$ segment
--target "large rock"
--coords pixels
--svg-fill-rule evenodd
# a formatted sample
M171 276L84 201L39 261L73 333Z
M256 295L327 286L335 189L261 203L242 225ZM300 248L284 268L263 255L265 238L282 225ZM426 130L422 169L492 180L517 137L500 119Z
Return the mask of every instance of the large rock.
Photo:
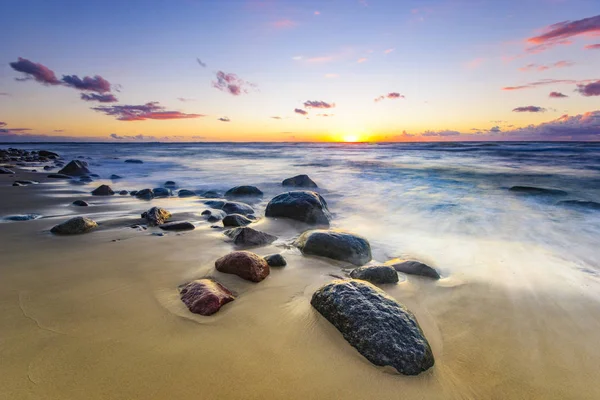
M153 207L140 215L142 218L146 219L148 226L156 226L164 224L171 216L170 212L160 207Z
M250 186L244 185L246 186L237 186L232 188L225 192L224 197L228 199L231 199L247 197L261 198L263 196L263 192L254 186Z
M564 196L568 194L566 191L555 189L542 188L538 187L528 186L512 186L509 190L516 193L535 195L559 196Z
M346 261L358 266L364 265L372 259L371 250L369 242L364 238L350 233L334 230L312 230L303 233L294 243L304 254L320 256L342 261Z
M83 200L75 200L72 204L72 205L77 206L81 206L85 207L90 205L85 201Z
M317 188L318 188L317 184L313 181L312 181L308 175L303 174L288 178L282 181L282 186L293 187Z
M59 174L63 174L71 176L78 176L87 175L91 172L89 171L87 162L78 160L72 160L59 171L58 172Z
M155 188L152 190L154 197L168 197L172 195L172 191L170 189L162 188Z
M221 193L215 190L211 190L204 192L202 195L203 198L220 198L222 197Z
M241 247L260 246L266 245L271 243L278 239L277 237L248 227L239 227L225 231L224 234L232 239L234 244Z
M93 194L91 195L100 196L105 196L114 195L114 191L107 185L102 185L100 186L91 192Z
M65 235L81 234L86 233L94 229L98 226L96 222L86 217L79 216L70 219L62 223L55 226L51 229L51 232L56 234Z
M310 191L290 191L292 192L283 193L273 198L268 204L265 211L266 217L281 217L288 218L304 222L309 224L313 224L329 226L331 215L328 209L326 201L318 193Z
M270 272L269 266L263 258L254 253L246 251L235 251L224 256L215 261L215 265L216 269L221 272L237 275L244 279L255 282L259 282L266 278Z
M147 200L151 200L154 198L154 194L152 190L152 189L151 189L148 188L137 191L135 191L135 197L139 199Z
M431 278L436 279L440 279L439 273L433 268L423 263L416 261L404 261L391 264L391 265L395 270L406 274L417 275Z
M404 375L416 375L428 369L434 365L433 353L414 315L404 306L370 283L357 280L336 280L318 289L312 296L311 305L341 332L345 339L372 363L378 366L391 366Z
M234 296L229 290L219 283L211 279L199 279L183 285L179 287L180 298L192 313L208 316L217 312L224 305L234 300Z
M225 216L222 220L223 225L226 227L240 227L248 225L255 221L252 220L243 215L239 214L232 214Z
M136 164L143 164L143 161L138 159L128 159L124 161L125 163Z
M40 150L39 149L38 154L41 157L51 158L56 158L60 157L58 154L50 151L44 150Z
M350 272L350 277L356 279L368 281L375 284L379 284L394 283L398 282L398 275L395 269L390 266L379 265L377 266L366 266L360 267L355 269Z
M197 195L194 191L188 190L186 189L182 189L178 191L178 197L183 198L189 197L193 197Z
M175 221L177 222L164 223L166 224L159 225L159 228L163 230L170 231L185 231L194 230L195 226L191 223L187 221Z

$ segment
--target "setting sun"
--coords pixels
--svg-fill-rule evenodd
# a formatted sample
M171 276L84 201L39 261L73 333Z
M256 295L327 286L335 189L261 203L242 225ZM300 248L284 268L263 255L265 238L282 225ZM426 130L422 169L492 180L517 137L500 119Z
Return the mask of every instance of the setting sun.
M348 134L343 137L343 141L346 142L358 142L359 140L359 136L355 134Z

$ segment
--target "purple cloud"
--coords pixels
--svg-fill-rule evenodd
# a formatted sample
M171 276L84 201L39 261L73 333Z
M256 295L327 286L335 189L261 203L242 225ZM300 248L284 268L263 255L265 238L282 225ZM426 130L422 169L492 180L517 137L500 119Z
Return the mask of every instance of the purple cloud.
M556 92L554 91L549 94L550 99L551 98L564 98L568 97L568 96L560 92Z
M296 108L294 110L295 113L303 115L307 115L308 113L308 112L302 109Z
M435 137L433 136L442 137L457 136L461 135L461 133L457 131L447 130L443 130L439 131L425 131L425 132L421 134L421 136L430 137Z
M527 39L527 42L536 45L542 44L550 42L550 43L576 36L584 34L594 34L600 32L600 15L596 16L574 21L567 21L561 22L551 25L545 29L545 33L538 36L532 37Z
M220 121L223 122L230 122L230 119L227 117L222 117L217 119Z
M6 92L0 92L0 96L10 96L10 94Z
M98 94L94 93L88 94L82 93L80 97L81 97L82 100L87 101L97 101L103 103L107 103L116 102L119 100L112 94Z
M584 96L588 97L591 96L600 96L600 80L595 82L583 85L581 83L576 90L577 91Z
M512 111L515 112L533 112L535 113L540 112L544 112L547 110L546 109L541 107L535 106L521 106L523 107L518 107L513 109Z
M403 99L406 97L397 92L391 92L387 94L379 96L373 100L376 102L378 102L383 100L387 98L388 99Z
M247 86L255 87L255 85L239 78L236 74L230 73L226 73L222 71L218 71L216 74L217 81L212 81L212 86L222 91L224 91L236 96L240 95L244 93L248 93Z
M587 50L600 49L600 43L598 44L593 44L587 45L583 48Z
M511 86L503 87L502 90L507 91L512 91L517 90L534 88L538 86L548 85L555 84L583 84L596 81L596 79L581 80L563 79L543 79L537 81L517 86Z
M91 91L99 93L103 93L110 92L111 86L109 82L100 76L97 75L93 77L94 78L86 76L82 79L75 75L63 75L62 80L67 86L77 89L85 91Z
M14 70L24 74L26 78L16 78L19 80L26 80L33 79L36 81L46 85L59 85L62 83L56 77L55 73L44 65L19 57L17 61L9 64Z
M329 103L322 101L306 101L302 104L307 108L311 108L326 109L333 108L335 107L335 103Z
M114 116L117 120L124 121L138 121L150 119L158 120L177 119L183 119L203 117L205 115L199 114L188 114L177 111L165 111L164 107L160 106L158 102L150 102L143 105L121 105L109 106L93 107L92 109L103 113L110 116Z
M125 135L119 135L115 133L111 133L109 137L116 140L143 141L158 141L157 137L144 135L141 134L133 136ZM169 137L165 137L162 139L169 139Z

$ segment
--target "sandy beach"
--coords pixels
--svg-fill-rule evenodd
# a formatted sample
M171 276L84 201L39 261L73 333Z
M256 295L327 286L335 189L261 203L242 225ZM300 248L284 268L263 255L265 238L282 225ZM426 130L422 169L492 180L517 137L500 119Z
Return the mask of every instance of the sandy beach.
M413 311L433 349L435 366L415 377L394 374L372 365L344 340L340 333L309 304L314 290L351 270L349 263L303 255L287 243L308 227L285 219L262 218L252 226L283 239L251 250L260 255L282 252L288 263L257 284L214 270L214 260L233 250L220 229L215 229L199 215L206 208L198 198L165 198L144 202L130 196L91 196L89 192L104 180L83 187L46 178L46 174L16 170L16 176L0 175L0 194L3 216L36 212L43 217L29 221L0 223L0 316L0 399L165 399L187 397L207 399L338 399L397 398L424 399L599 399L600 351L596 335L600 328L600 301L592 294L595 286L566 280L561 290L545 290L553 277L539 275L540 288L533 290L515 277L500 284L459 276L444 276L438 282L402 273L398 284L384 284L379 287ZM179 299L177 285L203 277L213 277L233 291L238 298L210 318L192 314ZM174 212L173 220L190 220L197 227L194 231L155 236L156 228L140 231L129 227L141 222L140 213L155 205L188 211ZM83 235L57 236L48 231L55 225L75 215L86 215L99 223L99 229ZM33 179L41 184L19 187L10 186L15 179ZM77 198L90 202L90 208L70 206ZM536 250L515 247L514 252L527 251L534 261Z

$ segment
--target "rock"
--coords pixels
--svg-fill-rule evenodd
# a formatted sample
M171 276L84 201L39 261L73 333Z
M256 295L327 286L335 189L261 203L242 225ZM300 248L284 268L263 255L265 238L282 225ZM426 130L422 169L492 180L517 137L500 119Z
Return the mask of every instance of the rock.
M118 180L122 179L122 177L118 175L114 174L113 173L110 177L111 180Z
M86 202L82 200L77 200L73 202L72 205L77 206L83 206L85 207L90 205Z
M558 205L561 206L571 207L581 209L596 210L600 210L600 203L592 201L572 200L565 200L567 201L562 201L558 202Z
M407 274L418 275L435 279L440 279L439 273L433 268L423 263L416 261L405 261L403 262L395 263L391 265L395 270Z
M282 181L282 186L295 187L318 188L316 183L310 179L308 175L302 174L304 175L299 175L286 179Z
M224 305L236 299L229 290L219 283L210 279L200 279L185 284L179 287L180 298L192 313L208 316L217 312Z
M93 194L91 195L100 196L105 196L114 195L114 191L107 185L102 185L100 186L91 192Z
M225 273L234 274L244 279L255 282L260 282L268 276L270 272L269 266L265 260L256 254L248 251L235 251L224 256L215 261L216 270Z
M52 158L56 158L60 157L58 154L50 151L44 150L39 150L38 153L39 156L43 157Z
M138 192L134 195L139 199L150 200L154 198L154 195L152 189L144 189L137 191Z
M196 193L190 190L184 189L182 189L178 191L178 197L183 198L188 197L192 197L196 196Z
M238 202L225 202L221 209L227 214L239 214L243 215L254 214L254 209L246 203Z
M82 234L90 231L94 229L98 226L96 222L88 218L79 216L70 219L58 225L54 226L51 230L52 233L63 235Z
M136 196L138 193L138 191L136 190L130 191L130 196Z
M224 234L232 239L234 244L241 247L257 246L261 246L269 244L277 240L277 237L248 227L239 227L225 231Z
M121 190L120 192L119 190L119 195L125 196L123 195L128 195L128 191L126 190Z
M164 187L169 188L174 188L176 187L176 183L173 181L167 181L164 183Z
M86 182L84 182L77 180L75 180L73 179L68 182L72 185L85 186L86 184Z
M172 194L171 190L164 188L155 188L152 190L154 197L168 197L172 195Z
M203 203L209 207L217 209L221 209L226 202L221 200L208 200Z
M92 182L93 180L91 177L86 175L87 176L84 176L80 177L79 181L81 182L88 183Z
M398 275L396 271L393 267L389 266L381 265L376 266L365 266L357 268L351 271L350 276L351 278L363 280L368 281L375 284L379 284L394 283L398 282Z
M204 192L202 195L203 198L221 198L222 196L218 191L212 190L211 190Z
M225 192L224 197L228 199L232 199L246 197L251 197L260 198L263 196L263 192L254 186L237 186L232 188Z
M272 254L264 257L265 261L267 262L270 267L282 267L287 265L287 263L284 257L280 254Z
M39 184L39 182L30 180L18 180L13 183L18 183L22 185Z
M208 222L214 223L215 222L221 221L226 215L225 211L219 210L204 210L201 215L205 216Z
M369 242L364 238L353 234L335 230L312 230L303 233L294 243L304 254L320 256L342 261L346 261L358 266L364 265L372 259L371 250Z
M15 174L15 172L7 168L1 167L0 168L0 174Z
M24 214L22 215L15 215L4 217L5 220L12 221L27 221L41 218L41 215L35 214Z
M229 227L239 227L248 225L252 223L254 221L241 214L231 214L226 216L222 219L222 221L224 226Z
M153 207L140 215L142 218L146 219L148 226L156 226L164 224L171 216L170 212L162 208L158 207Z
M138 159L128 159L124 161L125 163L136 164L143 164L143 161Z
M92 173L88 175L94 178L100 178L100 176L98 174Z
M335 280L317 290L312 296L311 305L324 317L341 332L346 341L372 363L378 366L391 366L404 375L416 375L432 367L435 363L431 348L421 329L415 316L404 306L381 290L367 282L356 280Z
M13 182L12 186L19 187L26 186L26 185L16 181L14 182Z
M87 175L91 172L89 171L87 162L83 161L76 160L72 160L57 173L72 176L78 176Z
M54 167L50 166L47 165L42 168L47 171L53 169L53 168Z
M162 237L166 235L164 232L154 232L150 234L153 236L157 236Z
M59 179L68 179L68 180L72 179L72 177L67 175L61 174L51 174L47 175L48 178Z
M195 226L191 223L187 221L179 221L175 222L172 222L159 225L159 228L168 231L185 231L194 230Z
M543 188L528 186L512 186L509 190L513 192L525 194L538 195L545 195L564 196L568 194L566 191L555 189L551 189Z
M328 209L326 201L316 192L308 191L293 191L291 192L283 193L275 197L268 203L265 213L266 217L281 217L288 218L311 224L323 225L328 226L331 219L331 215Z

